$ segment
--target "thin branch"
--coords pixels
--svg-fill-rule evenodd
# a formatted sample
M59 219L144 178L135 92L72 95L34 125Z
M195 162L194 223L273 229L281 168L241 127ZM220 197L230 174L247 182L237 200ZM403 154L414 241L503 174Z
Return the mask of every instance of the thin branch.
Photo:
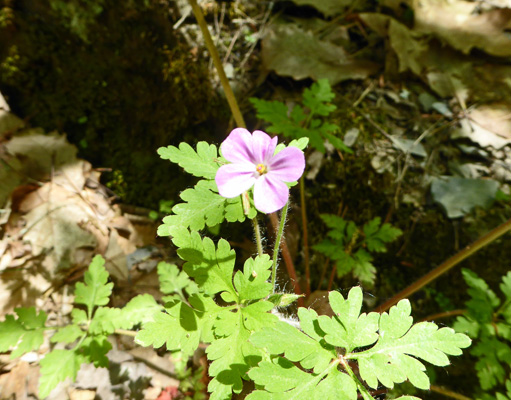
M310 285L310 260L308 238L308 226L305 194L304 175L300 179L300 188L301 210L302 221L303 237L303 244L304 258L306 281L306 286L305 290L306 292L306 296L309 296L311 292Z
M225 72L217 50L214 44L202 12L196 0L188 0L191 6L200 28L206 45L214 64L218 74L227 100L237 126L245 128L246 125L231 87Z
M446 397L459 400L472 400L472 399L468 397L452 391L441 387L436 385L431 385L430 387L430 391L438 393Z
M466 247L421 278L376 308L375 311L380 313L386 311L401 300L408 297L439 277L482 248L493 242L506 233L511 230L511 219L510 219L477 240L472 244Z

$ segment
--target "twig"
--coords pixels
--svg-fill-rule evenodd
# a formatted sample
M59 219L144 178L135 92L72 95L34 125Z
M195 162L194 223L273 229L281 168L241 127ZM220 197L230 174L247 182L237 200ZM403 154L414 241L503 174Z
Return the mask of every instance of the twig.
M439 277L470 256L511 230L511 219L510 219L485 235L476 240L473 244L469 245L421 278L376 308L375 311L380 313L386 311L401 300L408 297Z
M428 316L419 321L421 322L434 321L439 319L448 318L455 316L457 316L464 315L467 311L468 310L460 309L455 309L457 310L453 310L439 313Z
M459 400L472 400L472 399L468 397L452 391L441 387L436 385L431 385L430 387L430 391L438 393L446 397L447 397Z
M202 12L196 0L188 0L191 6L200 28L207 48L210 54L218 74L227 100L235 121L238 127L246 128L246 125L231 87L224 70L223 65L219 57L218 52L214 44Z
M306 292L306 296L309 296L311 292L310 285L310 261L309 254L307 216L305 195L304 176L300 177L300 187L301 209L302 222L303 236L303 244L304 258L306 281L306 286L305 290Z
M226 96L227 100L235 121L238 127L246 128L246 125L231 87L218 54L217 50L213 42L205 20L201 10L198 5L196 0L188 0L191 6L200 28L203 35L206 46L212 58ZM294 267L287 245L285 238L281 242L282 253L290 278L292 281L296 294L302 294L301 290L298 284ZM272 223L276 227L277 218L275 212L269 215ZM298 301L299 306L303 304L303 300L301 297ZM269 14L273 5L271 1L267 15Z

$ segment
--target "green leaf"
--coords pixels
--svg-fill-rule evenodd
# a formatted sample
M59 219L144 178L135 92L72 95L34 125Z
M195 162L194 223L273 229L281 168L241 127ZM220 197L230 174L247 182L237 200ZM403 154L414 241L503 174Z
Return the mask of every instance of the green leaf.
M134 326L140 324L144 325L145 323L154 321L154 316L163 310L163 307L157 303L152 295L146 294L139 295L130 300L122 310L122 318L127 322L126 329L130 329Z
M319 325L326 334L324 338L330 344L334 346L345 348L347 352L351 352L356 348L370 345L376 342L378 338L377 330L378 330L379 313L360 314L363 297L362 291L360 287L355 287L350 290L346 301L339 292L332 291L329 295L329 302L335 314L333 318L322 316L318 317Z
M78 325L82 324L86 324L88 321L87 315L85 311L77 308L73 308L71 312L72 322Z
M127 329L130 327L131 323L125 319L125 316L119 308L99 307L94 314L94 316L90 323L89 328L89 332L94 335L109 335L113 333L117 329Z
M413 357L421 358L436 365L448 365L447 355L457 355L461 353L460 349L470 345L470 338L447 328L440 329L429 321L412 326L413 321L410 315L410 303L405 300L381 315L375 313L361 314L362 292L359 287L352 288L346 300L338 292L331 292L328 298L335 316L318 316L315 311L302 308L298 310L302 332L288 324L279 321L272 327L266 327L252 334L250 342L272 355L281 356L270 362L266 358L255 368L251 369L248 374L262 388L253 392L247 399L277 399L281 400L306 398L319 399L357 399L357 384L346 369L357 360L360 375L370 387L376 388L379 382L390 388L396 383L409 379L414 386L421 388L430 387L423 363ZM362 392L362 399L372 399L366 393ZM409 395L401 399L415 399ZM303 368L298 368L297 361Z
M59 329L51 338L51 342L56 343L72 343L79 338L87 334L81 329L78 325L72 324Z
M160 262L157 267L157 271L160 283L160 289L162 293L167 294L180 293L189 286L194 286L192 282L188 276L184 271L180 271L176 265L164 262ZM193 293L193 288L191 294Z
M240 393L243 387L242 378L247 372L251 366L255 366L263 357L263 353L252 345L248 340L250 336L250 331L246 329L243 323L243 314L239 312L233 314L233 318L229 319L233 325L231 329L231 334L213 341L206 351L208 359L212 361L209 370L210 375L214 377L208 386L208 390L212 393L210 399L215 400L230 398L232 392L236 393Z
M264 255L256 257L255 259L250 258L246 260L243 272L237 271L234 277L234 283L235 287L238 292L240 301L261 299L269 295L272 289L272 284L268 282L271 272L272 261L270 259L269 255L264 254Z
M162 312L154 315L154 322L149 322L145 324L142 330L137 333L135 341L142 346L152 346L157 349L165 344L167 349L172 351L179 350L183 352L185 356L190 356L198 347L201 334L200 327L200 319L202 315L186 304L182 302L176 301L175 303L166 308L166 313Z
M353 154L353 150L348 147L343 141L343 140L332 134L327 132L323 133L323 134L328 141L337 149L344 152L349 154ZM330 130L334 127L329 127Z
M187 172L195 176L213 180L219 167L219 160L216 146L205 142L197 142L197 152L188 144L184 142L179 144L179 148L174 146L162 147L158 149L158 153L162 159L167 159L179 165Z
M82 352L85 357L87 362L93 363L95 367L105 367L105 368L109 366L109 361L106 355L112 348L112 344L108 341L108 337L104 335L98 335L96 336L90 336L86 337L79 348Z
M83 304L87 306L89 319L92 315L93 306L102 306L108 304L114 283L107 283L109 275L104 266L105 260L100 255L96 255L92 261L84 275L85 284L81 282L77 282L75 292L75 303L79 304Z
M359 279L360 279L361 283L369 287L373 287L376 277L376 269L372 263L373 257L363 249L359 249L356 253L352 255L353 265L352 264L353 275Z
M424 372L425 368L423 364L412 356L422 359L436 366L444 366L450 364L447 355L461 355L461 349L469 346L471 342L468 337L449 328L439 328L432 322L423 322L412 326L412 320L410 316L411 308L408 300L402 300L387 313L381 315L379 325L379 339L375 346L370 349L353 354L349 357L358 360L360 374L370 387L377 388L378 382L387 387L392 388L395 383L400 383L407 379L415 386L422 389L429 389L429 379Z
M241 308L241 312L243 319L243 323L245 328L250 331L255 331L259 330L264 327L271 327L279 319L276 315L269 313L274 307L273 303L266 301L260 301Z
M170 235L169 229L176 226L181 227L188 227L192 230L201 230L206 226L211 227L215 226L226 220L230 222L243 222L247 216L244 213L240 195L230 199L220 196L217 192L216 182L212 181L201 180L193 188L183 191L180 195L181 199L185 201L174 206L172 210L174 214L168 216L163 219L163 225L158 228L158 236L166 236ZM251 207L248 217L252 219L256 214L255 208Z
M322 374L318 375L309 374L297 368L294 364L283 358L279 357L270 362L263 361L255 368L249 371L249 377L254 380L257 385L263 386L267 392L259 390L255 391L247 397L247 400L261 399L276 400L297 400L301 399L334 400L340 399L347 400L353 400L357 399L357 388L355 382L345 373L339 371L331 366L326 369ZM327 376L324 380L323 377L326 372Z
M304 368L308 369L313 368L316 373L318 373L326 368L330 361L336 356L335 353L326 349L317 341L298 330L285 322L279 321L272 327L268 327L256 332L251 336L250 341L257 347L262 348L271 354L277 355L282 354L289 360L295 362L300 362Z
M399 229L394 227L388 223L381 224L381 219L378 216L363 226L363 230L365 237L365 243L369 251L373 252L386 252L387 250L385 244L391 242L395 240L402 235L402 231Z
M232 279L235 260L235 252L230 247L227 241L221 239L218 243L216 248L212 240L206 237L203 240L197 231L190 232L186 229L179 227L172 230L173 236L172 241L178 248L177 254L185 261L184 269L187 274L193 278L200 288L204 290L204 293L211 295L222 292L229 292L233 299L237 299L237 293L233 286Z
M489 287L486 282L477 276L474 272L467 269L462 269L462 273L466 283L469 286L468 293L472 298L466 303L468 315L480 323L492 323L494 310L500 304L500 300L496 295Z
M511 349L508 344L500 341L496 338L486 338L477 343L470 353L478 358L475 366L482 390L488 390L494 387L498 384L504 383L506 373L511 357Z
M70 350L54 350L49 353L40 361L41 371L41 376L39 382L39 398L44 398L48 396L52 390L56 387L58 383L63 381L69 377L74 381L82 363L85 362L84 357Z
M277 134L283 134L288 137L295 137L294 132L301 127L299 127L299 121L295 122L288 118L288 108L284 103L277 101L268 101L255 98L250 98L250 101L256 110L257 117L260 119L270 123L270 124L266 129L267 132ZM302 113L302 117L304 120L307 116Z
M334 99L335 95L332 91L329 81L326 79L319 79L317 82L313 83L311 87L304 90L303 97L303 104L310 109L311 114L317 114L323 116L327 116L338 107L334 106L336 105L329 103Z
M44 340L44 333L47 314L43 311L37 313L34 307L28 308L20 308L14 309L19 318L15 319L13 315L7 315L5 321L0 322L0 352L6 352L12 348L11 358L15 358L33 350L38 349L42 344Z

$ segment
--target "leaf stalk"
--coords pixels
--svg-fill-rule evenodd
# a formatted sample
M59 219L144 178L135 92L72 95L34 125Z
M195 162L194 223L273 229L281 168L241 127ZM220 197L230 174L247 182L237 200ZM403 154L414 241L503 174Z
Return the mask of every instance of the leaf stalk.
M276 274L278 255L282 238L286 219L289 205L289 202L287 202L282 210L281 215L279 226L275 240L274 247L273 255L272 274L272 281L273 293L275 293L276 283Z

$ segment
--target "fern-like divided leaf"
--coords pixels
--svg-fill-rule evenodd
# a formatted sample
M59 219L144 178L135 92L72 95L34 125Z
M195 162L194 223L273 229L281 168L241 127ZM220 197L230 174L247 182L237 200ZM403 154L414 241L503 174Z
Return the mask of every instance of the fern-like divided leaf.
M267 281L270 275L271 262L268 255L246 260L243 271L238 271L233 278L235 254L226 241L221 239L216 245L210 238L202 238L197 232L175 227L172 231L172 239L178 248L178 255L185 260L184 270L197 284L199 292L192 294L187 301L175 300L166 303L165 312L156 315L154 321L146 323L136 337L137 343L147 346L159 347L165 345L169 351L179 350L190 356L200 342L211 343L207 350L208 359L212 362L208 372L213 377L208 388L211 393L211 399L223 400L231 397L232 393L239 393L243 386L242 381L250 367L255 366L264 356L264 352L248 341L252 333L271 326L277 321L277 317L269 312L274 308L274 303L265 300L270 294L272 287ZM169 265L159 266L160 279L168 290L180 291L188 286L187 279ZM228 305L223 307L216 304L213 298L219 294ZM167 280L171 275L178 278L171 285Z
M86 358L71 350L53 350L42 359L40 363L41 367L41 375L39 383L39 398L43 399L49 395L52 390L56 387L58 383L69 377L74 381L82 363L87 362Z
M336 106L330 103L335 96L327 79L321 79L303 92L303 107L295 104L290 112L284 103L277 101L269 101L253 98L250 99L257 113L257 117L268 122L270 125L265 129L271 133L280 134L293 139L308 138L312 147L324 153L326 151L324 143L326 140L337 149L352 154L352 150L344 144L342 140L334 134L340 130L338 125L322 120L329 116L331 112L335 110Z
M184 203L180 203L171 208L174 214L168 216L163 219L163 224L158 229L158 236L169 236L171 228L176 226L180 227L189 228L193 230L202 230L206 225L212 227L221 223L225 220L229 222L243 222L247 217L244 213L240 195L234 198L228 199L219 195L215 181L200 180L193 188L183 191L180 196ZM253 218L256 214L256 210L251 207L248 217Z
M509 381L508 374L509 361L511 357L511 271L502 277L500 288L503 295L503 300L491 289L485 281L472 271L463 268L463 276L469 288L468 293L470 297L466 304L467 311L465 315L458 317L454 325L455 331L467 333L475 342L470 353L477 358L475 366L480 387L486 394L482 393L478 394L476 398L493 398L504 399L503 394L498 392L504 390ZM496 391L490 395L490 391Z
M365 224L362 229L357 228L354 222L345 220L338 216L330 214L323 214L320 216L330 230L327 234L327 238L312 247L316 250L324 254L328 257L336 262L337 271L339 277L352 273L365 285L370 287L374 284L376 273L376 269L372 263L373 257L369 252L387 252L386 244L396 240L403 232L399 229L394 227L388 223L381 224L381 219L377 217Z
M76 285L75 294L75 303L85 305L87 308L89 318L92 318L92 311L95 306L102 306L108 304L114 283L107 283L109 275L104 266L105 260L97 254L92 261L88 269L84 275L85 284L79 281Z
M0 352L6 352L12 349L11 358L15 358L33 350L37 349L42 345L44 338L44 333L47 314L44 312L37 313L34 307L29 308L18 308L14 310L18 316L17 320L13 315L7 315L5 321L0 322Z
M256 346L275 356L272 361L265 360L247 373L261 388L255 391L246 398L250 400L275 399L283 400L308 398L315 399L338 399L355 400L359 391L364 399L372 399L364 384L357 379L349 366L349 360L358 362L361 377L370 388L377 388L378 382L389 388L408 379L415 387L429 388L429 379L424 373L425 367L417 358L442 366L449 364L447 355L460 355L461 349L470 346L470 338L447 328L439 329L434 323L428 322L412 325L410 303L404 299L387 314L360 313L362 302L362 291L358 286L350 291L347 299L337 292L330 292L329 299L335 317L319 316L314 311L300 308L298 314L303 332L283 322L278 322L272 327L263 328L252 335L250 341ZM416 399L409 395L400 399ZM294 364L300 363L301 369Z
M184 142L181 142L178 148L174 146L163 147L158 149L158 153L162 159L167 159L180 166L187 172L197 177L205 178L210 180L214 178L221 162L218 155L216 146L205 142L200 142L197 144L196 151L188 144Z

